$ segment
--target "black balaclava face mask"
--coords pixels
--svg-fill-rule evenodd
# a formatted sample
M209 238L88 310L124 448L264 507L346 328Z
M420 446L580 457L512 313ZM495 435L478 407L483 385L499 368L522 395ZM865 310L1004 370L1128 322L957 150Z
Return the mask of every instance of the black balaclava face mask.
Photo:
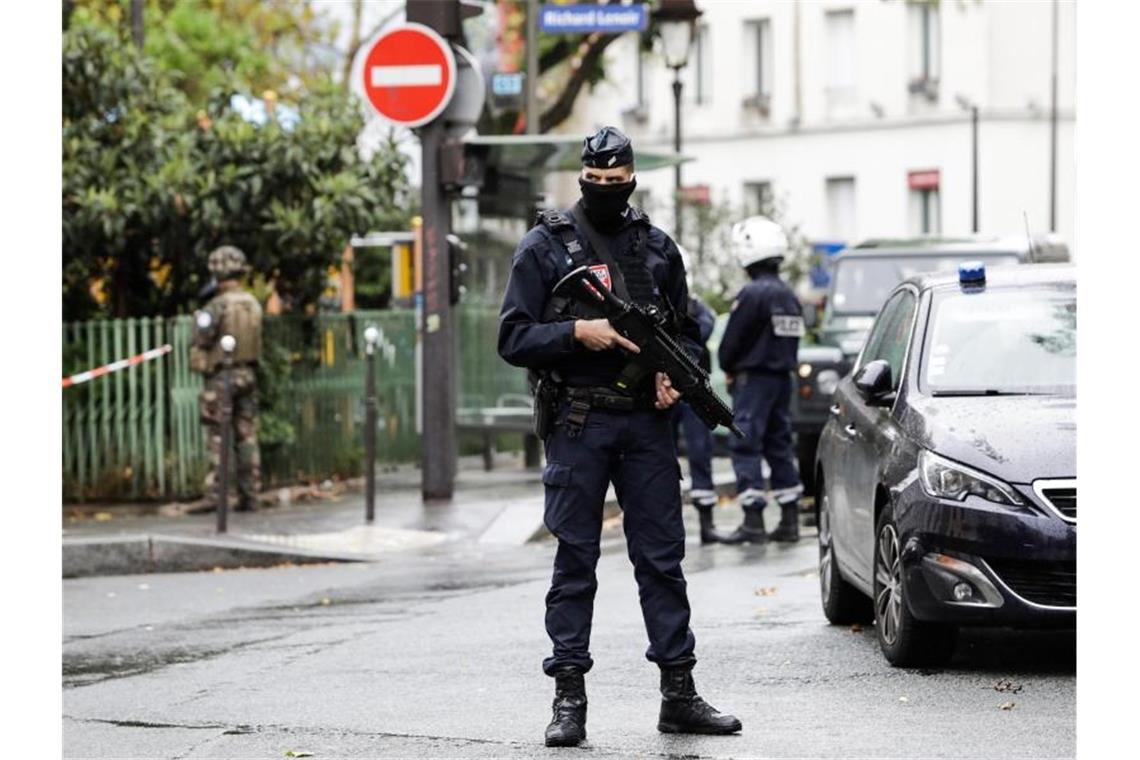
M582 193L582 205L591 222L600 229L611 230L615 229L620 225L630 197L636 186L636 178L624 183L605 184L592 182L579 178L579 183Z

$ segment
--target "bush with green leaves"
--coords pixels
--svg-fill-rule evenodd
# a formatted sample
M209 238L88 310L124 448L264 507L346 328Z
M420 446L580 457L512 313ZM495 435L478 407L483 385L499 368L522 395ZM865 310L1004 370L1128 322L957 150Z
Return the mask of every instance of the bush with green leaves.
M65 320L178 314L192 309L206 276L205 259L211 249L226 242L244 249L261 281L272 280L287 306L301 311L316 302L325 286L329 267L336 264L353 233L407 228L415 208L406 178L406 157L389 141L365 159L356 144L365 122L360 102L328 82L313 84L296 108L300 118L293 126L284 126L272 118L260 125L249 122L230 106L235 90L219 88L198 108L155 66L119 36L96 24L72 24L65 35L63 55L63 303Z

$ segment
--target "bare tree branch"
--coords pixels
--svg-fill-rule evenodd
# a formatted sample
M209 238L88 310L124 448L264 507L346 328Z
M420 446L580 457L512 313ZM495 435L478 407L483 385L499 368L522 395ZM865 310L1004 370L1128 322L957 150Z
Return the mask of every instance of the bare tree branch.
M539 132L545 133L565 120L571 115L575 101L591 73L599 63L604 50L620 36L611 34L601 36L591 44L581 60L581 64L573 73L557 99L540 117Z

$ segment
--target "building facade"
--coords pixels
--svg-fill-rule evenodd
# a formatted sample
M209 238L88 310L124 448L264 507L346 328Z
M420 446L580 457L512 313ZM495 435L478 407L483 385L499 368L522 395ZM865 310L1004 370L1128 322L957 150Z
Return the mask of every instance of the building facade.
M779 203L785 223L797 225L809 240L852 243L867 237L969 233L974 225L972 108L977 108L977 227L981 233L1019 234L1053 229L1072 246L1074 207L1074 4L1065 0L970 0L914 3L901 0L697 0L702 14L687 66L683 71L682 154L694 159L683 168L683 184L746 212L757 212L770 199ZM607 50L607 79L579 101L574 117L559 128L559 132L582 132L617 119L639 146L670 150L674 133L673 76L658 52L640 53L637 34L627 34ZM639 176L639 188L648 193L660 224L671 225L673 173L658 171ZM1056 18L1058 107L1055 199L1051 199L1051 95ZM573 188L552 187L556 199Z

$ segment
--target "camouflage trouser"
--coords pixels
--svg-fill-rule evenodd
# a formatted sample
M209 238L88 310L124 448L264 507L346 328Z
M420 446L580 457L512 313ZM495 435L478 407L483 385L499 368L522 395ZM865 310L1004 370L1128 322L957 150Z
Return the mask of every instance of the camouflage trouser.
M242 507L253 507L261 485L260 456L257 438L257 413L258 401L256 369L244 367L233 367L231 380L232 406L232 438L237 457L231 456L235 463L237 486ZM204 388L199 397L200 414L205 430L210 469L205 482L206 496L216 505L219 501L219 467L222 448L222 402L224 391L224 371L219 371L206 376Z

